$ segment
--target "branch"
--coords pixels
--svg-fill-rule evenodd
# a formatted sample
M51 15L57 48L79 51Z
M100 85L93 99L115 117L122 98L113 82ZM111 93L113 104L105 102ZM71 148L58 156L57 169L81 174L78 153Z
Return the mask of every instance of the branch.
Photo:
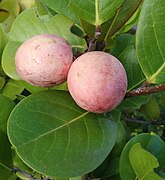
M159 85L151 86L147 86L141 87L137 89L130 91L126 93L125 98L130 97L145 95L150 94L156 93L161 91L165 91L165 84L161 84Z
M121 118L125 121L135 123L146 124L150 125L148 124L159 125L165 125L165 122L163 121L148 121L140 120L132 118L128 118L125 117Z
M95 43L101 35L100 28L99 26L96 26L96 28L95 32L94 37L90 40L89 45L87 52L93 51L95 44Z
M30 174L25 172L17 167L14 167L13 172L16 174L18 172L28 178L30 179L28 180L52 180L48 177L43 178L41 174L41 178L37 179L35 178L33 174Z
M151 122L140 120L135 119L123 118L124 121L135 123L146 124L152 124L152 122Z
M17 167L14 167L13 172L16 174L18 172L23 175L27 177L31 180L35 180L32 174L29 174L25 172Z

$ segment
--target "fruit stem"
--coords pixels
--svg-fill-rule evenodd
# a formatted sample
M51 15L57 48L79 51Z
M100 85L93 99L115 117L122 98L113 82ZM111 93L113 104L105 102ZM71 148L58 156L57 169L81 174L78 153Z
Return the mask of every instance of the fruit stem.
M95 47L95 44L98 39L101 35L100 27L98 26L96 26L94 37L90 40L89 45L87 52L93 51Z

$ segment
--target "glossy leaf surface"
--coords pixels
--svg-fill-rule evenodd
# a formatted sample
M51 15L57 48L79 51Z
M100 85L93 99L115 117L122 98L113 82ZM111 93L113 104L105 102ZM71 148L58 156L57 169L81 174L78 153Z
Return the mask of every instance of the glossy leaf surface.
M74 0L69 2L71 3L69 4L71 11L75 13L81 18L88 22L97 26L98 25L100 25L105 22L113 16L115 16L114 15L116 11L122 4L124 0L87 0L86 1L80 0Z
M121 104L116 108L121 110L122 108L123 110L128 109L138 109L144 104L148 102L150 98L150 95L146 96L140 96L128 98L124 99L121 103Z
M134 13L137 9L141 3L143 1L141 0L132 0L130 4L130 0L125 0L121 7L118 10L113 18L113 19L109 20L111 21L111 23L105 37L105 40L107 40L107 38L115 34L128 20Z
M165 83L165 32L164 34L165 25L164 21L165 17L165 4L164 0L145 0L143 4L139 21L138 25L136 38L137 52L139 62L146 77L149 83Z
M156 180L161 180L163 179L154 172L154 168L156 168L160 165L159 164L155 156L150 153L142 148L140 144L141 143L136 143L138 144L134 144L130 150L129 155L129 157L131 165L133 168L136 175L139 180L147 180L151 179Z
M119 58L124 66L126 70L128 79L128 91L136 87L144 82L146 78L145 77L138 62L137 55L136 56L136 51L133 45L130 46L126 49L125 50L119 57Z
M165 147L165 143L161 140L159 136L155 135L153 135L142 133L144 134L140 134L134 137L127 143L122 152L120 160L120 175L122 180L135 179L136 179L136 175L130 163L129 156L130 151L134 144L140 143L143 149L148 151L156 157L159 163L159 168L158 166L157 172L161 170L165 165L165 153L164 155ZM139 158L139 155L138 156Z
M104 115L99 115L87 112L78 107L72 99L68 92L64 91L43 91L28 97L21 101L16 107L9 118L8 129L8 133L10 141L16 149L19 156L31 167L37 171L53 177L71 177L80 176L96 168L106 157L115 144L116 136L116 123Z

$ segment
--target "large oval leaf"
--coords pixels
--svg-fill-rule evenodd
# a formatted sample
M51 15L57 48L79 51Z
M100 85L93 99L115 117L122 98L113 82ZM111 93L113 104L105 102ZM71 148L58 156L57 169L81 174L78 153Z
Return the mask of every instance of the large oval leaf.
M165 1L163 0L145 0L143 4L139 21L137 31L136 41L137 45L137 51L139 62L147 79L149 83L165 83L165 32L164 34L165 25L164 21L165 17Z
M156 170L160 171L165 165L165 143L161 140L159 136L155 135L145 134L140 134L134 137L127 143L122 152L120 160L120 175L122 180L135 179L136 179L136 176L134 171L132 167L129 159L129 155L130 151L134 144L139 143L141 144L142 148L148 151L152 154L157 158L159 163L159 168Z
M36 8L32 8L34 9L27 10L20 14L14 22L11 29L10 36L9 35L10 40L6 46L3 53L2 58L2 66L6 74L10 77L16 80L20 79L17 74L15 68L15 58L14 60L16 50L21 44L22 43L31 37L35 35L47 33L54 34L64 37L71 44L73 48L79 49L83 51L86 49L86 44L85 40L71 33L70 29L74 23L72 21L61 15L49 16L51 17L47 16L44 18L38 16Z
M104 115L99 115L87 112L78 107L72 99L68 92L64 91L43 91L28 97L21 101L12 112L8 124L8 135L11 142L24 162L37 171L45 174L49 176L64 177L71 177L80 176L96 168L106 157L114 145L116 138L116 124Z

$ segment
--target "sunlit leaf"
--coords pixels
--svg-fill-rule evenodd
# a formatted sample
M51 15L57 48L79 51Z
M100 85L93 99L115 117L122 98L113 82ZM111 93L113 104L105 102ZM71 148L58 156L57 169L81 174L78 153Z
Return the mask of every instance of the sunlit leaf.
M140 143L143 149L146 150L152 154L156 157L159 163L159 167L157 168L157 172L159 172L165 165L165 152L164 154L165 148L165 143L161 140L159 136L155 135L152 135L145 133L137 135L136 136L130 139L124 148L121 154L120 163L120 175L122 179L122 180L135 179L136 179L136 175L130 163L129 156L130 149L132 148L134 144ZM138 157L139 159L139 154Z
M130 163L134 171L137 176L138 180L147 180L151 179L156 180L164 180L154 172L154 168L156 168L160 165L159 164L155 156L150 153L142 148L140 144L141 143L137 143L132 146L129 153L129 157Z
M3 0L0 4L0 9L2 9L3 11L3 9L8 12L8 15L3 22L2 25L5 31L5 32L9 32L10 30L10 28L16 16L19 14L20 8L18 1L14 0Z
M2 24L0 24L0 58L2 54L4 48L7 43L8 39L8 36L4 31Z
M12 79L10 79L6 84L2 91L2 94L7 97L11 99L12 100L16 99L17 95L21 94L21 93L24 89L24 87L21 81L16 81Z

